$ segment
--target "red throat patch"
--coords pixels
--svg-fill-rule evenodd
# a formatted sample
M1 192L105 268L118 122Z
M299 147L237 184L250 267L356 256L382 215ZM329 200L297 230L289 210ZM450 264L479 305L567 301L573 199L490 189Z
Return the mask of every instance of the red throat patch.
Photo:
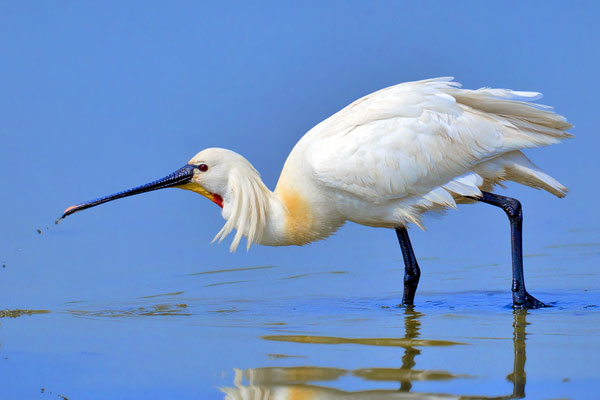
M210 194L212 195L212 199L211 200L220 207L223 208L223 200L221 196L217 194Z

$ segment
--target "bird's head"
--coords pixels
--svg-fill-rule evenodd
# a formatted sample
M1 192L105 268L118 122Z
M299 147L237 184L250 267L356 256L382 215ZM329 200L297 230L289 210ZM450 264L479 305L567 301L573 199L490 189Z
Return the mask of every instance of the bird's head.
M59 220L79 211L121 198L165 188L179 188L189 190L201 194L223 208L225 199L231 197L230 179L231 175L248 174L258 174L252 166L244 157L232 151L219 148L208 148L195 155L185 166L162 178L140 186L83 203L68 207Z
M191 175L189 181L185 183L176 185L173 187L189 190L201 194L223 208L223 197L229 197L230 192L229 187L229 182L231 174L249 167L253 169L247 160L238 154L229 150L217 148L209 148L200 152L193 157L183 169L191 169Z
M69 207L64 212L58 221L76 212L114 200L142 193L170 187L185 189L201 194L220 206L223 210L222 215L227 221L214 239L221 241L234 229L238 230L230 248L234 251L243 236L247 236L249 249L251 243L261 240L268 213L269 204L272 194L261 181L259 173L254 168L244 157L232 151L219 148L209 148L200 152L189 161L186 165L172 173L158 180L121 192Z

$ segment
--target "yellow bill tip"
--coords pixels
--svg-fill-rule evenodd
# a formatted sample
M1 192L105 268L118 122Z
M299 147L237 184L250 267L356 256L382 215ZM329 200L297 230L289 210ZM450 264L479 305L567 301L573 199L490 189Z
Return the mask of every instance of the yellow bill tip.
M63 215L68 213L70 211L79 206L80 205L74 205L72 206L71 206L65 209L63 213Z
M70 212L80 206L81 205L74 205L65 209L61 217L58 218L55 222L55 224L58 224L60 220L64 219L66 216L70 215Z

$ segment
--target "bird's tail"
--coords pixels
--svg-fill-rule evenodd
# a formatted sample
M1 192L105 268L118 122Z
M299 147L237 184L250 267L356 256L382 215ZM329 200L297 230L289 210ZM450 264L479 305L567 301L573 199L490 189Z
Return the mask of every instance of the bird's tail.
M542 95L536 92L513 91L508 89L501 89L483 88L476 90L450 88L446 91L455 98L458 103L465 105L475 111L480 111L488 115L494 115L505 126L504 133L507 146L515 150L547 145L557 143L561 140L573 136L567 132L572 126L563 116L553 112L551 107L531 102L540 99Z
M534 164L520 151L513 151L479 165L475 168L475 172L482 177L485 183L493 184L499 181L508 180L538 189L543 189L561 198L566 195L568 189L555 179L541 170Z

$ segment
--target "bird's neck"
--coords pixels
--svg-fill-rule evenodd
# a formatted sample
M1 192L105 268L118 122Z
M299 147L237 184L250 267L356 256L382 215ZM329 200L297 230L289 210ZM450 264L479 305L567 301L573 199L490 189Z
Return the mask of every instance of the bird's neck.
M262 214L264 218L257 218L257 228L252 232L251 224L245 223L247 217L235 212L237 207L226 201L223 210L223 216L240 232L251 242L270 246L303 245L318 239L318 235L315 235L315 217L310 204L305 197L293 190L277 188L274 193L265 188L260 195L264 197L259 201L267 206ZM243 207L247 210L260 210L260 204L248 204ZM250 202L257 201L257 196L248 196Z
M324 238L332 234L343 224L344 220L339 218L335 212L324 213L322 204L325 200L314 191L308 190L302 193L295 188L296 185L290 185L280 179L274 192L265 233L261 244L268 245L304 245Z
M244 177L244 185L233 184L224 199L222 215L227 221L215 239L221 240L234 229L237 231L230 250L236 249L243 234L248 239L249 244L254 243L272 246L295 245L303 245L323 238L333 233L344 222L334 217L333 213L319 213L320 207L317 205L324 201L311 190L301 193L295 189L296 185L303 187L298 181L280 180L274 192L269 191L257 174L252 178Z
M310 199L300 193L292 188L278 185L275 190L274 195L277 199L272 209L270 223L272 230L276 235L275 245L303 245L319 239L318 228L318 219L313 205ZM268 245L267 241L274 238L270 238L266 234L264 244ZM268 233L270 229L264 232ZM278 209L280 204L281 210Z

